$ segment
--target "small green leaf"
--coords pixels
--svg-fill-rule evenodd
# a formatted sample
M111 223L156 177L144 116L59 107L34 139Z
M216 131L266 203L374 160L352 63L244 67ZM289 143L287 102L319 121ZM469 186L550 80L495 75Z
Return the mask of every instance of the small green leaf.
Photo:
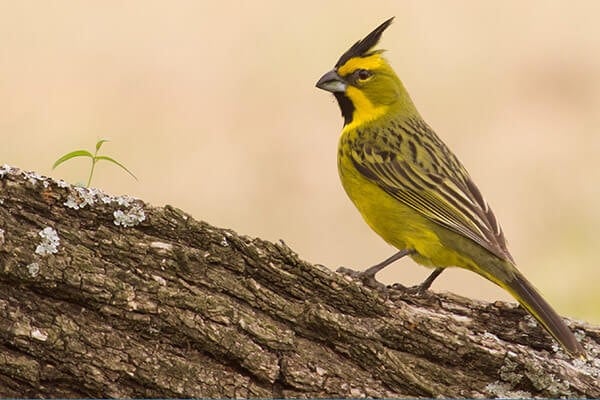
M122 164L114 159L110 157L106 156L96 156L95 159L98 160L105 160L115 164L123 169L128 173L135 179L137 180L137 177L128 169Z
M61 157L57 160L55 162L52 167L52 169L56 168L58 166L68 160L77 157L88 157L93 159L94 157L89 151L85 150L77 150L66 154Z
M96 144L96 153L98 152L103 144L104 143L110 141L106 139L100 139Z

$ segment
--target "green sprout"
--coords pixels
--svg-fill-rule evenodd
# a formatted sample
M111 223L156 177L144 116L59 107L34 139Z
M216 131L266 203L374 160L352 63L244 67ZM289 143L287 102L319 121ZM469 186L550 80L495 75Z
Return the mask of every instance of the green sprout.
M110 157L106 156L101 156L97 154L104 143L109 141L101 138L96 144L94 154L86 150L76 150L68 153L56 160L52 167L53 170L58 166L66 161L76 157L88 157L91 159L92 163L90 172L86 187L89 187L93 176L96 164L98 161L103 160L110 162L120 167L128 173L135 179L137 180L136 176L128 169L121 163Z

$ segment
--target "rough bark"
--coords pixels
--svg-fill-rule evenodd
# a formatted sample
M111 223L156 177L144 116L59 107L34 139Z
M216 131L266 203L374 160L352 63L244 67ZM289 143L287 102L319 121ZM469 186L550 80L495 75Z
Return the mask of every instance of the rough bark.
M370 289L351 277L304 261L282 242L274 244L201 223L173 206L153 207L137 199L109 196L95 189L78 188L5 166L0 168L0 396L59 397L357 397L435 396L466 397L578 396L600 397L600 327L569 321L589 353L589 360L571 360L527 314L515 305L498 302L489 304L449 294Z

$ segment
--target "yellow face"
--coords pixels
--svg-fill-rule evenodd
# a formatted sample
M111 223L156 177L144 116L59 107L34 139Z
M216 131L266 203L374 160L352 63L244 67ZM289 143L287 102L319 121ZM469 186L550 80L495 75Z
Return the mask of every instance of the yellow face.
M339 104L344 120L344 130L346 131L379 118L385 115L391 116L403 113L408 114L417 112L402 84L389 64L382 56L382 50L372 50L378 42L383 32L392 22L393 18L390 18L362 39L349 48L340 58L333 69L322 76L315 86L333 93Z
M381 52L376 52L365 57L355 57L350 59L345 63L337 68L337 73L346 84L344 94L353 105L353 114L351 120L343 129L350 129L376 119L387 113L392 106L400 99L402 92L402 86L398 78L385 59L381 56Z

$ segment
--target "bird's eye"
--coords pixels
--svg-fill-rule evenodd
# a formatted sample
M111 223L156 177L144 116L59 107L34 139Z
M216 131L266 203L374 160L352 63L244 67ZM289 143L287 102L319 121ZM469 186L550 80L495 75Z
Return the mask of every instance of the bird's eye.
M356 76L359 81L363 81L366 80L372 76L372 72L368 70L362 69L356 71Z

